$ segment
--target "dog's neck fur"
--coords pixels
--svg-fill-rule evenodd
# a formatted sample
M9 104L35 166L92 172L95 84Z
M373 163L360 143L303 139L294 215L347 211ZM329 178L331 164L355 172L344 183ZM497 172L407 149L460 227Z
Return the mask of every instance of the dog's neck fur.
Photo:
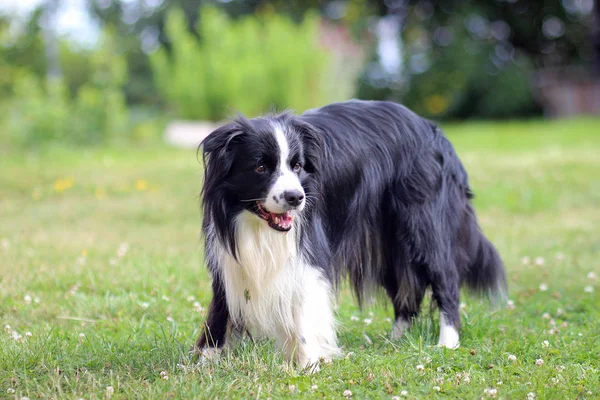
M221 271L231 318L265 333L270 333L277 329L293 330L294 326L292 311L299 295L297 287L301 280L302 264L298 258L295 226L285 234L274 230L248 211L244 211L236 218L236 248L237 260L222 247L219 255L222 265Z

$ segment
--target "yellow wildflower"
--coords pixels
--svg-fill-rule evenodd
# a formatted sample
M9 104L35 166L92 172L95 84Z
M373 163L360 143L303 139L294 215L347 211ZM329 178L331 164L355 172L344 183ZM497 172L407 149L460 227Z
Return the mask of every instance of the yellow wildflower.
M147 181L140 179L135 182L135 188L140 191L144 191L147 190L148 186Z

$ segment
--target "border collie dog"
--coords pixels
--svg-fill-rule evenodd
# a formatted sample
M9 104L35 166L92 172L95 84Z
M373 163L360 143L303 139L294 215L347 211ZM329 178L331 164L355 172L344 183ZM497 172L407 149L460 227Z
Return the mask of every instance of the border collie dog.
M418 314L427 288L431 288L434 301L440 311L439 345L455 349L459 344L459 289L463 283L478 292L502 293L505 286L504 267L496 250L480 231L471 202L472 195L466 173L452 146L437 126L400 105L390 102L354 101L333 104L298 115L287 113L251 119L241 117L211 133L201 144L205 168L203 195L205 258L212 276L213 297L203 331L196 344L196 351L203 357L213 357L224 346L227 338L245 331L275 339L287 359L315 371L320 360L328 360L338 354L333 304L336 290L344 279L348 278L360 304L373 289L383 288L393 303L395 319L392 329L392 339L400 337Z

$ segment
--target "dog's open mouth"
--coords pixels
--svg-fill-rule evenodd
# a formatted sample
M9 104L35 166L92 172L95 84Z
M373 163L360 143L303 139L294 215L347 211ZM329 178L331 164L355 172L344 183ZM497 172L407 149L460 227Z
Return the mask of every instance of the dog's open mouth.
M291 229L294 218L290 210L280 214L270 212L264 208L261 204L257 202L258 215L263 219L268 222L269 226L274 229L279 231L286 232Z

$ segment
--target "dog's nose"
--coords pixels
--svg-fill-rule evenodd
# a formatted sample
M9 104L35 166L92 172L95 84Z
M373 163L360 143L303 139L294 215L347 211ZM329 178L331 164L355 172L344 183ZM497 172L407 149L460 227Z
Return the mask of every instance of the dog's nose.
M299 205L302 201L304 198L304 193L298 190L293 190L291 191L285 191L283 195L286 202L290 205L295 207Z

